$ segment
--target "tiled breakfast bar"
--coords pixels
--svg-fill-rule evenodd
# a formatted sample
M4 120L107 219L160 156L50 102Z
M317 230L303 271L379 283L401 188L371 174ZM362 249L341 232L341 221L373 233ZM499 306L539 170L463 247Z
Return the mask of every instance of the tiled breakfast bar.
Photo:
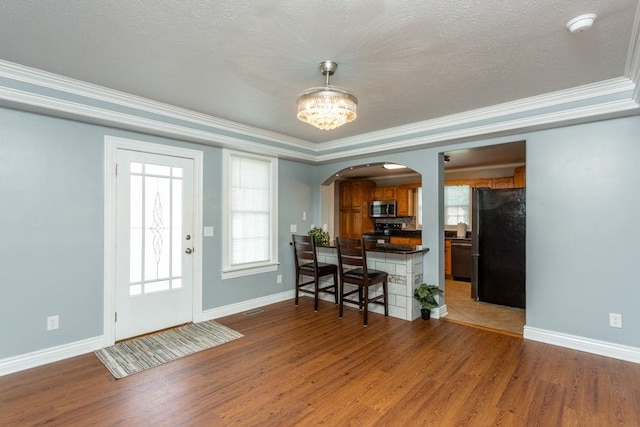
M401 319L411 321L421 316L420 305L413 297L414 289L423 282L423 256L429 249L421 246L372 243L367 243L367 263L368 267L389 273L388 288L388 297L389 315ZM333 246L318 246L318 261L338 265L337 249ZM383 307L372 303L369 312L384 313ZM321 295L321 299L332 300L332 295ZM375 292L379 295L382 291L381 285ZM345 303L346 307L350 305Z

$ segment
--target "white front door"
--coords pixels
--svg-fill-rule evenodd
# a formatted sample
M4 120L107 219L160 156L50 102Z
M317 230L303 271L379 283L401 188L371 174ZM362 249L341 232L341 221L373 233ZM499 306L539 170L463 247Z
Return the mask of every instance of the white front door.
M116 229L115 339L120 340L192 321L193 305L193 266L192 255L194 246L193 159L118 149L116 155L117 168L116 189L117 206Z

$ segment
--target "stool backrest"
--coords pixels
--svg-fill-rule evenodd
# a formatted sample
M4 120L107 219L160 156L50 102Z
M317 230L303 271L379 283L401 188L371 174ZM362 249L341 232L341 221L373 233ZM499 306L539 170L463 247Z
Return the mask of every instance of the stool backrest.
M366 253L363 240L361 239L345 238L338 237L336 240L338 249L338 255L340 274L343 275L345 271L343 267L344 265L348 266L359 267L363 269L365 279L367 276L367 268Z
M307 235L297 235L293 234L292 237L294 248L294 250L296 269L299 269L301 265L307 263L312 262L317 269L317 257L315 245L315 240L311 236Z

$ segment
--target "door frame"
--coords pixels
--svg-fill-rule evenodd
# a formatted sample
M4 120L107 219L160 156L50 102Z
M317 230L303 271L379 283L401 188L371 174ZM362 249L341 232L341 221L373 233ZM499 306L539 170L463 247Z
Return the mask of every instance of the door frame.
M193 163L193 222L194 236L192 300L192 319L194 323L202 320L202 259L203 195L203 155L202 151L105 135L104 176L104 280L103 347L115 344L115 289L116 267L116 214L117 210L116 189L116 151L121 149L191 159Z

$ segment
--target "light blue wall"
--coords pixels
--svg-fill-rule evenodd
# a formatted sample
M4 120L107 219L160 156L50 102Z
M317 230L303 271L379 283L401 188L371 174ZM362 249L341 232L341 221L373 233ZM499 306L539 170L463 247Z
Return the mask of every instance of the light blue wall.
M8 110L0 110L0 358L14 355L101 335L103 310L103 158L98 141L100 135L93 126ZM46 332L46 317L59 314L60 330Z
M304 228L300 215L303 210L309 214L307 224L315 220L314 212L319 211L318 199L312 166L286 161L279 161L279 258L282 264L277 272L222 281L220 272L221 264L221 149L8 109L0 109L0 296L0 359L99 336L103 333L104 255L104 136L110 135L201 150L204 154L203 223L214 227L215 237L203 239L203 309L207 310L293 289L289 225L295 223ZM60 315L60 330L46 332L46 317L55 314ZM276 274L283 274L283 283L276 284Z
M534 133L527 138L527 324L531 326L640 348L640 309L640 282L638 278L639 254L636 243L640 240L638 221L640 209L640 117L606 121ZM609 312L622 313L623 329L609 328Z
M111 135L202 150L204 154L204 224L215 226L216 237L204 240L203 309L210 309L293 289L293 273L289 226L296 223L300 232L319 222L320 183L341 168L370 161L394 161L403 163L422 174L424 195L424 240L431 250L425 257L425 281L437 283L442 279L441 185L442 173L439 155L443 146L316 166L281 160L279 164L279 270L272 273L222 281L220 277L221 188L221 149L6 109L0 109L0 297L0 359L98 336L102 333L103 289L103 165L104 135ZM635 244L640 234L635 220L640 207L640 148L636 142L640 133L640 116L451 145L445 148L450 150L522 140L527 140L527 326L640 348L639 320L635 303L640 300L640 286L634 274L637 263ZM624 329L613 329L608 326L608 312L622 313ZM60 314L60 330L46 332L46 316ZM283 284L276 284L276 274L283 274ZM307 211L307 221L302 221L302 212Z
M640 238L638 218L640 206L640 116L625 118L463 143L337 162L319 167L318 174L322 182L340 170L350 166L385 161L402 163L422 174L423 192L423 244L431 249L425 256L425 282L443 283L442 184L443 171L438 159L440 152L527 140L527 251L526 274L527 299L526 324L530 327L640 348L640 311L636 308L640 297L640 281L635 277L639 258L635 244ZM609 327L609 312L623 314L623 329Z

